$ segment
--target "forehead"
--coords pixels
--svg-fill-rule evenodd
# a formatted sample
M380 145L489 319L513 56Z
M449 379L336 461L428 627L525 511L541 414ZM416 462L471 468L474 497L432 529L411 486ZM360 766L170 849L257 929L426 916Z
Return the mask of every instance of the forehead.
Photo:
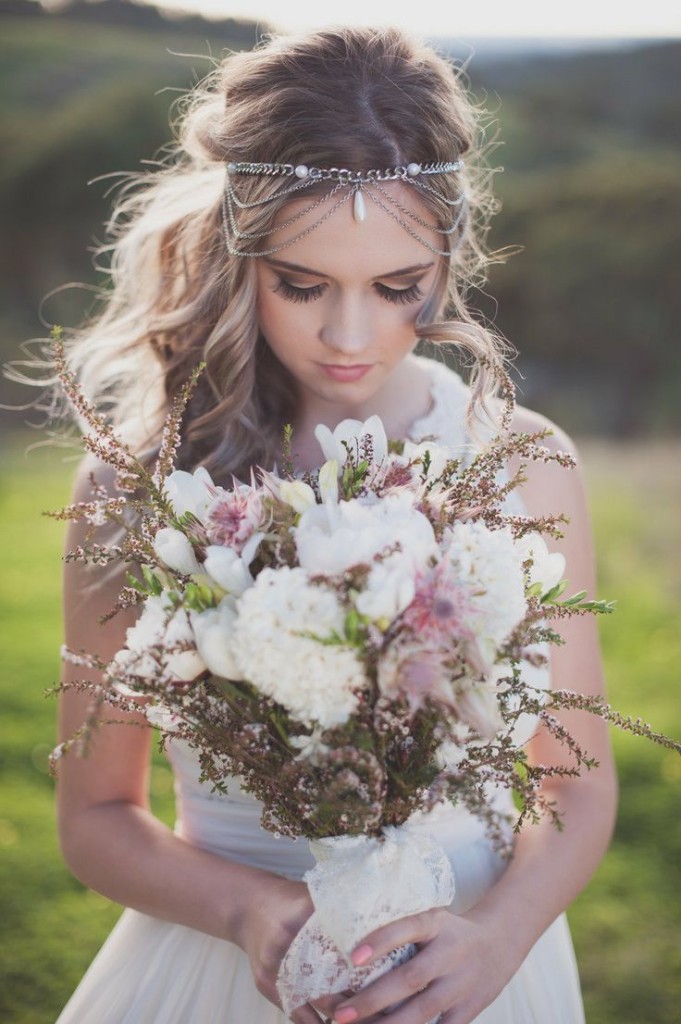
M354 276L370 278L404 267L431 262L437 262L441 259L411 233L418 235L437 249L442 248L442 238L429 225L433 224L433 215L412 188L400 182L388 182L381 185L386 195L374 190L369 186L363 189L365 220L357 221L353 213L353 196L349 188L340 190L310 210L311 205L324 197L324 193L297 200L286 205L276 215L272 232L265 241L265 248L280 246L304 232L309 232L276 253L274 257L310 268L332 277ZM286 225L295 216L295 223Z

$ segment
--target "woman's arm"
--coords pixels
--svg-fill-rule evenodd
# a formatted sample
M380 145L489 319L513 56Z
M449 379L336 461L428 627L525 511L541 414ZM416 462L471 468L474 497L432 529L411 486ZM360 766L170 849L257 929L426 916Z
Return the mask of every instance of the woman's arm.
M565 828L561 832L545 817L538 825L527 824L519 835L509 867L476 906L460 916L440 909L402 919L369 934L354 953L355 963L366 963L407 941L421 946L415 958L348 1000L336 1003L335 1019L343 1024L366 1019L386 1007L415 996L389 1016L392 1024L422 1024L444 1010L441 1024L467 1024L493 1001L518 968L535 941L586 885L608 847L615 821L617 785L607 725L598 717L580 711L561 711L557 716L587 753L596 758L600 766L575 778L554 778L543 781L542 790L562 814ZM583 589L596 597L594 556L586 497L581 469L566 470L555 464L530 463L520 492L531 515L564 512L570 520L560 541L547 540L550 549L564 552L570 593ZM567 642L552 649L552 687L565 688L592 695L604 694L604 685L595 617L589 614L560 621L556 627ZM529 752L532 762L553 765L573 763L559 742L543 726L531 740ZM519 408L513 429L530 432L549 425L555 433L545 444L553 450L575 450L566 436L542 417Z
M81 758L73 750L60 760L57 787L58 827L62 851L69 868L85 885L128 907L235 942L248 953L258 989L276 1004L275 976L284 953L313 908L305 885L265 871L241 865L191 846L152 815L148 798L149 762L151 731L143 714L122 714L118 709L104 705L100 716L129 720L133 725L101 724L94 732L87 755ZM120 578L93 586L100 570L66 562L64 578L64 619L66 644L70 649L96 653L106 662L123 646L126 628L133 623L134 612L121 613L103 627L98 619L113 607L120 587ZM82 692L68 690L60 697L60 741L68 739L85 720L91 698ZM77 483L74 501L89 500L88 474L94 464L85 462ZM71 524L67 538L67 550L72 550L85 539L82 524ZM310 1007L302 1007L294 1019L301 1024L318 1024L319 1018ZM66 664L64 683L83 677L83 668ZM97 467L97 478L113 493L112 474L105 468Z

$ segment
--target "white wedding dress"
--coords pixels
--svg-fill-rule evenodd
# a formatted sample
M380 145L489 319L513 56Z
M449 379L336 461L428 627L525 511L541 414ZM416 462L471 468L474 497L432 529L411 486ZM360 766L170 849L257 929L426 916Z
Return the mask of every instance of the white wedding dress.
M287 1017L255 989L247 956L233 943L126 908L56 1024L286 1024ZM167 752L174 772L177 807L176 833L189 843L229 859L298 879L314 864L306 841L277 838L260 827L260 804L233 784L225 797L199 783L196 756L184 741L171 741ZM562 914L543 934L499 996L475 1020L475 1024L583 1024L584 1017L577 969L566 919ZM442 806L416 823L440 842L450 859L456 884L452 912L462 912L473 906L505 870L506 862L495 852L479 820L462 809ZM410 428L414 441L430 435L462 455L466 435L464 423L468 392L460 377L440 363L428 359L433 399L431 411ZM530 738L533 722L525 721L519 727L521 740ZM545 687L548 683L548 670L533 669ZM500 792L494 800L509 806L510 797Z

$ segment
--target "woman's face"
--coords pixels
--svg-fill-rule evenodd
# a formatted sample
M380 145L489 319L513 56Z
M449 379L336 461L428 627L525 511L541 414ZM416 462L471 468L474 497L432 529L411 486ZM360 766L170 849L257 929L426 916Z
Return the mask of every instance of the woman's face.
M367 196L365 221L355 222L351 199L304 237L272 255L257 258L258 316L261 332L275 354L297 381L302 406L342 416L351 414L354 406L360 407L380 391L417 342L415 322L435 283L442 258L431 252ZM298 200L281 211L265 247L275 247L318 221L325 209L324 205L296 221L295 225L277 231L277 223L282 223L310 204L310 200ZM433 220L411 188L396 182L385 185L396 199L426 221ZM437 234L413 222L414 229L437 248L442 246Z

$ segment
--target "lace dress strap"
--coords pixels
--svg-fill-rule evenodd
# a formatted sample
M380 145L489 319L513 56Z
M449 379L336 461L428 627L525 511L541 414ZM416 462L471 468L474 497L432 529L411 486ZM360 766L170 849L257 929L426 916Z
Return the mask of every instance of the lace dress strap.
M427 370L431 379L431 406L427 413L414 422L409 431L409 438L414 442L430 439L458 454L474 451L475 446L471 442L466 425L466 413L470 396L470 390L458 373L442 362L424 357L415 357Z

